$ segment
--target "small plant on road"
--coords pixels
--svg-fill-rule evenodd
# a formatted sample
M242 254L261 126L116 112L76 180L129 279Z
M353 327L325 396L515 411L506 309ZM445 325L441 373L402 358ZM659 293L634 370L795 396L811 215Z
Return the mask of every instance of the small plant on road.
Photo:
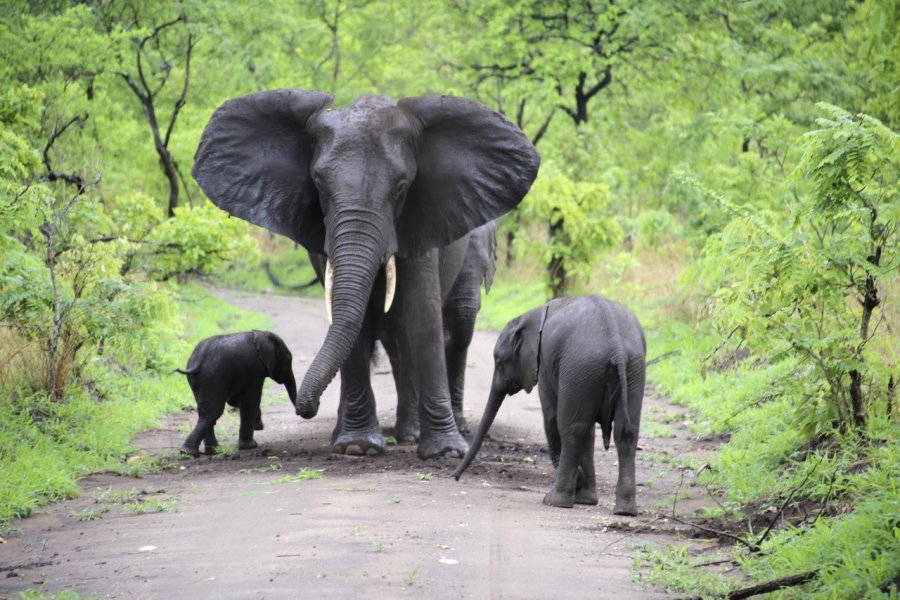
M277 479L277 483L285 483L318 479L322 479L324 475L324 469L311 469L305 466L294 475L287 475Z
M280 471L282 466L278 463L272 463L268 465L263 467L243 468L237 471L237 474L242 474L259 473Z
M148 514L162 512L175 512L177 505L176 501L172 499L139 498L134 501L126 503L122 505L123 510L129 511L137 515Z
M404 577L404 585L411 587L411 586L415 585L415 580L419 572L419 567L412 570L407 572Z
M428 473L416 473L414 478L418 481L430 481L432 474Z

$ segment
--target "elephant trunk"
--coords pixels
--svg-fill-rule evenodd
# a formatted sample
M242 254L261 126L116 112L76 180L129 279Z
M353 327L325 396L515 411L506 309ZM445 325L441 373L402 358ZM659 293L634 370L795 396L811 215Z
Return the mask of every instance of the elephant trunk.
M287 377L283 384L287 391L291 402L296 408L297 394L297 388L294 376L292 372L289 372Z
M492 424L506 395L505 391L495 382L492 386L491 390L479 427L465 456L454 472L452 476L458 481L461 475L469 465L479 450L484 438Z
M333 257L334 281L331 297L332 323L329 328L322 346L310 366L301 384L295 404L297 414L307 419L316 416L321 396L351 352L364 321L372 289L382 261L377 253L360 243L337 244L338 249Z

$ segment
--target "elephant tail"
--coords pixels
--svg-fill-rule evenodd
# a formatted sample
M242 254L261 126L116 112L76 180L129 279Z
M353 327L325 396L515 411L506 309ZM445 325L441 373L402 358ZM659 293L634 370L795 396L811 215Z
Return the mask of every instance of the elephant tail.
M197 374L200 370L199 365L194 367L188 368L184 370L177 368L173 370L173 373L176 372L186 375Z
M628 386L626 361L622 360L617 365L620 391L619 404L619 415L624 421L623 433L630 436L632 434L633 428L628 409ZM604 444L608 450L608 432L604 431Z

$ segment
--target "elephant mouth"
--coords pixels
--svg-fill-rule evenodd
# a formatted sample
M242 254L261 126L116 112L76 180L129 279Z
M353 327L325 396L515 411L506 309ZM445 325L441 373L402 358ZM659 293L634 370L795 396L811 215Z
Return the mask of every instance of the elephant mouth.
M395 256L391 255L384 267L385 273L385 297L383 310L386 314L392 306L396 290L396 263ZM325 290L326 317L329 324L333 323L332 292L334 281L334 273L331 260L327 258L326 265L324 286Z

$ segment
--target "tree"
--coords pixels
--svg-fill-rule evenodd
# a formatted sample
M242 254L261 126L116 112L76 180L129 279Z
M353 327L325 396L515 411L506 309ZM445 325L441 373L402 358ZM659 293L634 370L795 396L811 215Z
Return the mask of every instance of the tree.
M170 149L171 136L180 112L185 105L190 81L191 60L196 40L183 5L163 3L148 4L129 0L120 2L100 2L94 5L97 15L110 37L117 32L124 32L124 41L117 50L118 65L116 71L140 103L151 132L159 163L168 184L167 215L172 218L179 203L179 191L182 187L189 195L189 187ZM166 88L173 76L181 79L181 84L173 94ZM168 119L162 120L161 105L171 103Z
M642 65L661 59L665 31L660 25L668 19L668 28L676 18L663 4L613 1L547 2L532 0L514 2L455 2L454 9L462 31L481 30L485 33L476 40L462 40L447 62L470 78L472 91L509 114L537 145L545 138L557 110L567 115L576 131L590 121L589 109L601 96L608 97L617 82L621 93L639 73ZM559 245L551 253L547 264L552 297L563 295L569 286L568 265L563 247L573 239L566 231L567 217L562 207L557 206L547 224L548 238Z
M880 284L899 269L897 224L900 213L900 197L896 185L900 170L900 137L874 118L822 104L826 116L817 120L819 127L803 136L804 143L801 176L809 185L792 206L763 211L749 210L719 196L717 200L736 216L720 234L711 237L704 250L709 272L715 283L715 318L724 333L760 353L782 358L793 357L812 368L796 373L806 422L820 432L822 428L862 429L877 398L887 399L893 386L895 350L875 337L881 320L873 321L886 289Z

